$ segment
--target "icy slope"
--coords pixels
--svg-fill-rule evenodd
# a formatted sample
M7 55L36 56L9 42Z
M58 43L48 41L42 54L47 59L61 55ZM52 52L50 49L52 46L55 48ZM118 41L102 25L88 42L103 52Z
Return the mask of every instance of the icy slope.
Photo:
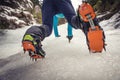
M26 28L21 29L18 31L19 30L12 31L8 31L6 34L5 40L0 40L2 41L1 43L7 42L5 43L7 44L2 44L3 47L0 46L1 49L0 50L3 50L3 52L0 52L1 58L4 56L4 57L0 62L0 79L3 80L50 80L120 80L120 76L119 78L120 72L120 56L119 52L120 46L119 48L120 43L120 39L119 29L117 30L109 30L105 31L106 35L107 48L107 52L100 53L96 54L92 54L90 55L88 50L87 47L85 37L81 30L73 30L74 37L73 38L70 44L68 41L66 37L67 33L67 24L65 24L60 26L59 25L59 30L61 37L57 38L54 37L54 34L47 38L43 41L43 48L46 52L46 58L42 60L38 60L37 62L31 62L27 54L23 54L22 48L21 48L20 44L22 36L24 33ZM8 34L11 35L11 38L7 36ZM14 42L13 39L18 40ZM11 55L13 55L14 56L8 57ZM15 55L12 54L17 53L16 55ZM4 38L2 37L1 37L2 39Z
M0 30L0 58L5 58L11 56L9 55L13 55L17 53L22 49L21 44L22 38L25 32L28 27L23 27L25 28L22 28L14 30Z

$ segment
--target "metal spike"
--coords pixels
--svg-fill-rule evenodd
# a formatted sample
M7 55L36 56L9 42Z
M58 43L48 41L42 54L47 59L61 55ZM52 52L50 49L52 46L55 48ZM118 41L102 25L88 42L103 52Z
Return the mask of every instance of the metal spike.
M34 58L32 58L32 61L34 61Z
M35 60L36 61L37 61L36 57Z
M24 49L24 55L26 51Z
M30 55L30 59L31 61L31 57Z
M71 42L70 38L69 40L68 38L69 44Z

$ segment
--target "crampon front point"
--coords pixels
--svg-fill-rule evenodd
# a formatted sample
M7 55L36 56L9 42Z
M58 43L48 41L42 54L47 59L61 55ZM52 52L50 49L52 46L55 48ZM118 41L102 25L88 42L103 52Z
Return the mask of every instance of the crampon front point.
M29 55L31 59L36 61L38 59L43 58L41 55L37 54L35 48L32 43L32 42L27 41L23 41L22 46L23 46L24 54L26 51L29 52Z
M30 59L37 61L37 59L39 59L44 58L42 56L35 53L31 51L27 51L29 52Z

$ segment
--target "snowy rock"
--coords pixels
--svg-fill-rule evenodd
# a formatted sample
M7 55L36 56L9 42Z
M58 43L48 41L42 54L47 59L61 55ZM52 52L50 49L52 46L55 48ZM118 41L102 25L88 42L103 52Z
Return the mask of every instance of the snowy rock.
M102 26L107 27L107 31L109 29L113 29L111 30L116 29L120 29L120 11L118 12L111 17L111 18L100 22L101 25L102 23Z
M120 28L120 10L119 12L112 16L109 21L111 21L108 23L113 24L113 26L115 29Z
M33 24L34 19L31 13L30 12L32 11L33 7L33 3L29 0L22 0L24 1L18 0L4 0L0 1L0 28L4 28L13 29L22 27L28 25Z

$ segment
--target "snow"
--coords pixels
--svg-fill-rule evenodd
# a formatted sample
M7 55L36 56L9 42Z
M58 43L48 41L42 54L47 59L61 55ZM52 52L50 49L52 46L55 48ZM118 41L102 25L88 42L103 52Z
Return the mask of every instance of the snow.
M77 10L79 5L82 3L82 0L71 0L73 5L74 9Z
M102 17L110 13L109 11L107 12L104 13L106 14L98 15L97 18Z
M6 20L12 20L17 21L19 19L17 17L13 16L9 16L5 14L4 16L8 19Z
M21 23L23 24L27 24L22 20L18 20L15 22L17 25Z
M1 34L0 32L0 60L2 58L6 58L17 53L21 50L22 46L21 48L21 41L23 36L25 32L28 27L24 27L26 28L22 28L14 30L0 30Z
M100 22L100 24L103 28L104 27L105 30L114 30L116 27L116 25L120 25L120 24L118 20L119 20L120 12L119 12L114 15L108 20L104 20Z
M20 8L20 9L25 10L27 9L24 9L27 7L28 8L34 9L33 8L33 3L29 0L23 0L23 3L26 3L26 5L26 7L24 7L25 5L23 4L18 3Z
M23 20L19 20L16 16L9 16L11 13L12 12L20 13L19 12L18 8L17 10L16 8L15 10L9 7L1 6L2 7L6 7L3 9L5 9L4 13L1 13L0 16L5 18L9 21L15 22L17 24L22 23L26 24L25 23ZM24 12L25 14L29 14L25 11ZM8 13L9 15L7 15Z
M27 0L28 4L27 3L27 7L29 7L33 9L33 3L29 0Z

